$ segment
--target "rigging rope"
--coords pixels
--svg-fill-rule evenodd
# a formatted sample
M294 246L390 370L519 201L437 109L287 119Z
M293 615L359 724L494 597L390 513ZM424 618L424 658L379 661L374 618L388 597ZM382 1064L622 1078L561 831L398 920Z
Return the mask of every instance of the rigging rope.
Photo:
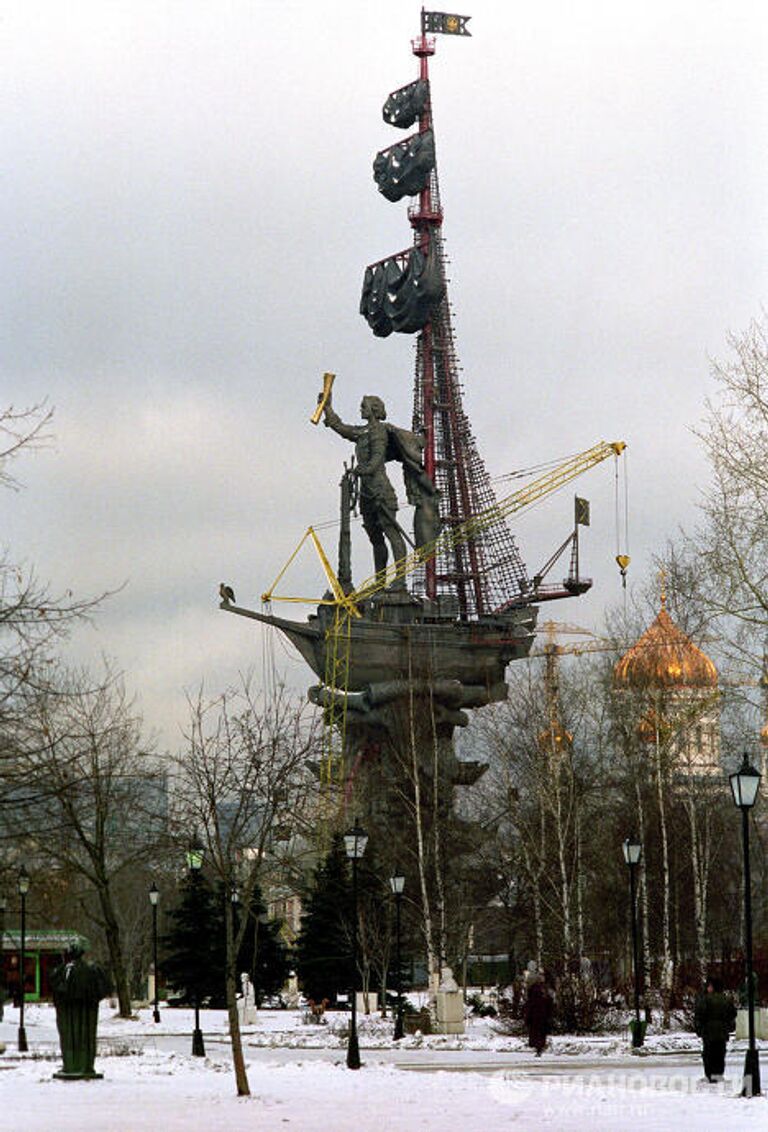
M522 479L557 466L565 461L573 459L579 453L572 453L566 456L554 459L524 468L511 471L491 478L491 483L501 483L517 479Z

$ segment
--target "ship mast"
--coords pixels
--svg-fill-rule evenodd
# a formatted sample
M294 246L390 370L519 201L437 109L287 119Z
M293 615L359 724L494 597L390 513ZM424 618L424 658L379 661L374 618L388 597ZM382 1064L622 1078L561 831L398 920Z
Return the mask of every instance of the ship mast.
M384 198L394 202L411 196L408 216L413 233L413 246L366 267L360 310L377 336L385 337L394 331L417 334L412 427L424 440L424 468L439 493L439 513L443 531L461 529L476 516L495 506L496 498L463 406L463 395L446 282L446 263L442 236L443 210L440 197L428 63L435 50L434 32L468 36L467 17L421 11L421 33L411 44L418 61L418 79L390 94L382 112L386 122L397 128L408 129L418 122L417 132L376 154L373 175ZM525 599L530 593L530 582L511 532L502 520L469 539L446 540L446 546L415 575L413 594L438 605L441 614L471 621Z
M414 231L414 242L426 256L433 244L444 285L442 297L417 338L412 427L425 435L425 467L441 494L441 517L444 527L456 526L496 503L494 492L463 408L460 371L447 292L442 230L443 215L436 162L428 181L407 214ZM527 589L527 574L511 532L502 522L482 537L455 548L451 554L429 562L425 569L424 587L427 598L453 593L457 598L461 618L485 615ZM419 79L429 85L429 58L435 54L435 39L426 34L422 12L422 34L412 42L413 53L419 60ZM434 133L431 93L419 120L419 134Z
M414 392L414 428L423 428L425 440L424 463L428 475L435 483L434 380L434 358L431 321L422 330L416 349L421 353L421 365L417 363L416 384ZM437 239L442 219L436 173L429 180L419 196L418 206L409 207L409 218L414 231L414 242L427 256L431 239ZM435 53L435 38L428 38L423 29L421 36L412 42L412 50L419 60L419 79L429 85L429 57ZM437 592L435 561L431 560L426 566L426 595L434 601ZM431 98L427 102L419 121L419 133L424 134L432 128Z

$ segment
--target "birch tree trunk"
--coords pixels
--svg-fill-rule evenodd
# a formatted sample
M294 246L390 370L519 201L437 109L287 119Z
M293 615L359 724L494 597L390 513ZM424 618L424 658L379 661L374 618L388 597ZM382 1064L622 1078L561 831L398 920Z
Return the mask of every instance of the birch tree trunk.
M651 962L649 928L649 906L647 876L647 869L643 866L640 870L640 896L642 931L642 943L643 985L644 989L650 984ZM639 781L637 777L635 782L638 817L638 832L641 844L646 845L645 817L642 793Z
M703 986L706 979L708 947L707 918L707 906L710 850L709 823L709 812L705 805L703 816L704 828L702 832L697 811L697 800L693 791L693 783L690 783L685 805L689 820L691 843L691 859L693 882L695 929L696 939L696 957L700 980Z
M577 944L578 956L580 963L584 956L584 923L583 890L582 853L580 806L578 807L575 825L575 850L576 866Z
M441 815L439 789L440 785L440 769L439 744L435 716L433 699L430 695L430 716L433 760L432 758L432 809L434 869L439 918L439 948L438 965L440 972L446 961L447 945L447 913L444 878L442 865L441 828Z
M422 813L421 781L415 725L415 709L411 659L409 653L409 682L410 686L409 707L409 742L412 780L414 795L413 799L417 863L422 909L422 928L427 956L427 970L431 982L439 975L437 957L435 952L433 923L427 879L425 844Z
M567 821L564 811L562 775L562 761L566 756L555 748L554 727L551 731L552 736L551 749L549 753L549 770L551 806L554 821L557 850L563 941L563 955L566 963L571 956L571 898L566 845L567 831L566 827Z
M670 943L670 874L668 838L664 792L664 778L662 764L660 735L657 711L656 716L654 745L657 794L662 854L662 956L661 985L663 1008L663 1018L662 1023L664 1030L669 1027L670 998L672 985L673 965Z

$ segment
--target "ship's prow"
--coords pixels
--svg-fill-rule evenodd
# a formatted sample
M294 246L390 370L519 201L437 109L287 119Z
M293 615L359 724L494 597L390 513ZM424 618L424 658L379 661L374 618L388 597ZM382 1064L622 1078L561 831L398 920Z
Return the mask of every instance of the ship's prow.
M365 604L361 617L350 621L350 650L347 688L352 692L398 677L455 680L466 686L495 685L503 682L506 667L512 661L528 655L534 638L538 609L534 606L523 606L471 620L458 620L453 610L437 603L416 598L404 591L390 591ZM306 621L300 622L222 602L219 608L276 628L286 636L320 679L325 681L328 671L328 652L333 634L333 612L331 607L321 605Z

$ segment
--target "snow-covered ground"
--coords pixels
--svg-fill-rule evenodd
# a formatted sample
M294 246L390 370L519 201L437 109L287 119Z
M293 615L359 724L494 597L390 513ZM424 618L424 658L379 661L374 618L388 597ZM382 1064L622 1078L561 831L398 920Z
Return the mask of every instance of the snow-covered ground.
M471 1132L516 1128L530 1132L620 1132L642 1126L643 1132L664 1132L684 1125L698 1132L763 1132L768 1126L768 1098L740 1099L744 1043L730 1043L725 1082L717 1086L702 1084L698 1040L691 1034L650 1035L643 1056L634 1056L623 1034L583 1038L556 1037L542 1059L532 1059L522 1039L495 1034L488 1020L474 1020L461 1038L411 1036L395 1046L390 1024L363 1018L359 1029L363 1069L353 1073L345 1067L344 1016L330 1017L327 1026L304 1025L300 1012L262 1011L257 1024L244 1032L251 1097L236 1097L227 1042L224 1011L202 1011L207 1058L190 1057L192 1011L163 1009L161 1024L153 1024L151 1011L143 1009L135 1020L122 1021L103 1003L96 1066L105 1079L92 1082L56 1082L51 1075L60 1067L53 1009L48 1006L27 1006L25 1020L30 1053L19 1056L16 1047L18 1011L7 1007L0 1031L6 1050L0 1057L0 1131L5 1132L238 1132L283 1128L312 1132L422 1132L447 1129ZM768 1086L768 1048L762 1069Z

